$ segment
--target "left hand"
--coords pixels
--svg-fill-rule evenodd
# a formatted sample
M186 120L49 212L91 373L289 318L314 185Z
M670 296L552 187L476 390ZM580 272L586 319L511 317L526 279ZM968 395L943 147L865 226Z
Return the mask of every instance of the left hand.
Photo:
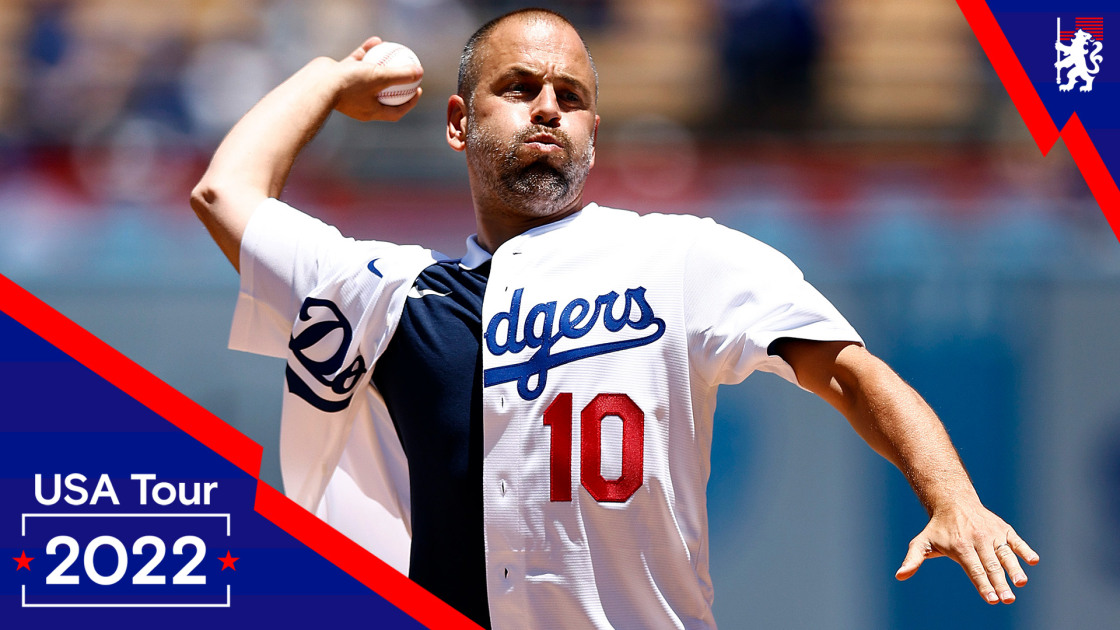
M982 597L990 604L1002 603L1009 604L1016 599L1005 577L1005 572L1015 586L1020 587L1026 584L1027 578L1019 563L1018 558L1033 566L1039 562L1039 556L1005 521L976 502L975 505L957 506L935 513L921 533L910 542L908 552L896 574L896 579L905 580L914 575L925 559L946 556L960 564Z

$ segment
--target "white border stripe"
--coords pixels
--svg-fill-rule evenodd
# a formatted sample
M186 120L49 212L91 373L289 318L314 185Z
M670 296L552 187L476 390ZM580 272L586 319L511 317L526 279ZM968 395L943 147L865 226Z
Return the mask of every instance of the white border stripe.
M23 513L21 520L21 536L25 536L27 518L32 517L125 517L133 518L164 517L213 517L226 518L226 535L230 537L231 521L231 513L225 513L110 513Z
M231 586L227 584L226 601L222 603L172 604L168 603L136 604L121 603L117 604L93 603L26 603L26 585L21 585L21 606L27 608L33 607L38 608L231 608Z

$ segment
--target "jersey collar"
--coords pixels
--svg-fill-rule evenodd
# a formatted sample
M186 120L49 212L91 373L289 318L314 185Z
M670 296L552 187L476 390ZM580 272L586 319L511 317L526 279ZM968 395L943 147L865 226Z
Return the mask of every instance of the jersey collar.
M459 262L460 267L467 270L474 270L489 260L493 257L477 242L477 233L466 238L466 253ZM553 230L573 222L584 213L596 209L597 205L591 201L580 210L558 221L539 226L529 230L511 240L511 242L522 238L539 234Z
M466 253L459 262L460 267L467 270L474 270L491 259L491 254L482 248L477 241L477 235L472 235L466 239Z

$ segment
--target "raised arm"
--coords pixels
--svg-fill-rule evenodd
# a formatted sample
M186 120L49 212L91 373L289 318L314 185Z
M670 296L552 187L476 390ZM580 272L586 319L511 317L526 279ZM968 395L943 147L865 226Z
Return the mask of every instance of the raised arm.
M377 37L369 39L343 60L337 61L325 57L314 59L258 102L232 129L219 146L206 172L191 193L191 205L223 252L238 271L241 239L253 210L267 197L279 197L298 153L317 132L332 111L337 110L360 121L378 120L395 121L408 112L420 97L420 91L407 103L392 108L377 102L377 94L388 85L418 81L423 71L421 67L388 68L360 62L367 51L382 40Z
M883 362L858 345L846 342L819 342L785 339L777 341L772 349L792 366L801 384L840 411L869 445L903 472L931 517L927 526L911 543L896 577L902 581L913 575L926 558L948 556L960 564L984 599L991 604L1013 602L1015 597L1005 578L1005 573L1017 587L1028 582L1016 555L1033 566L1040 558L1010 525L983 506L943 426L928 404Z

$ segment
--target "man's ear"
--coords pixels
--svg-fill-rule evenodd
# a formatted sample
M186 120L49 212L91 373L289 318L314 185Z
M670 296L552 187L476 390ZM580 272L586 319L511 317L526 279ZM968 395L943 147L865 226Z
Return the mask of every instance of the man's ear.
M596 115L594 125L592 141L592 154L590 163L590 167L593 167L595 163L595 149L597 145L597 138L600 119L599 115Z
M447 112L447 141L450 147L457 152L465 151L466 145L467 108L464 100L457 94L449 97Z

